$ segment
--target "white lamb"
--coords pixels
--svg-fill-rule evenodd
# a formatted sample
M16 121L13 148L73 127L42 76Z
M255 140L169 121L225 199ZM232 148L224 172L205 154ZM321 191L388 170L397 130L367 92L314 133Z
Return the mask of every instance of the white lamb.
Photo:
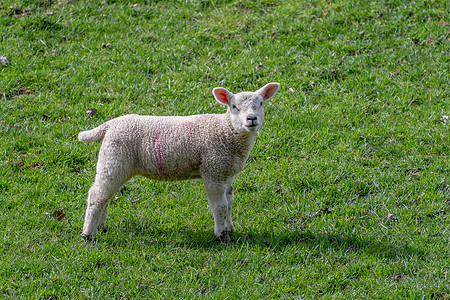
M150 116L126 115L111 120L92 130L80 132L78 136L79 141L90 142L102 140L102 144L99 151L95 181L89 191L84 225L82 235L85 240L91 240L95 238L98 228L106 226L107 210L110 198L128 180L135 175L142 175L154 180L170 181L202 178L215 222L214 231L215 237L228 243L233 227L231 212L234 196L232 185L234 178L243 169L253 145L257 130L262 126L264 117L263 102L275 95L281 85L271 82L255 92L242 92L235 95L223 87L213 88L213 94L217 101L228 106L226 114L211 114L184 116Z

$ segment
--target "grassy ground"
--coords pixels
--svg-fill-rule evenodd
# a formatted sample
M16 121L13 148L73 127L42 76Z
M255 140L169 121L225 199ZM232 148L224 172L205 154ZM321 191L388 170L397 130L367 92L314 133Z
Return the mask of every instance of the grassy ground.
M449 4L446 0L416 1L385 0L381 1L194 0L170 1L7 0L0 4L0 54L9 59L0 65L0 298L62 299L179 297L184 298L312 298L450 299L450 220L449 129L450 101L450 31ZM235 182L234 233L231 244L218 244L213 237L213 222L200 181L164 183L134 177L115 197L109 212L109 231L99 234L97 244L84 244L80 238L87 192L95 174L96 152L100 145L77 143L76 134L122 114L183 115L223 111L210 94L213 87L223 86L233 91L254 90L271 81L279 81L284 87L266 108L266 121L246 166ZM85 111L96 108L96 115Z

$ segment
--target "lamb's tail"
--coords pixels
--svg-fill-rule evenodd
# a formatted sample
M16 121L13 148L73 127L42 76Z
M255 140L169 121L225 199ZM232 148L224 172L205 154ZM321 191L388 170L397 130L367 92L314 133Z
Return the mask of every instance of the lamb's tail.
M80 132L78 135L78 140L84 142L92 142L102 140L105 135L108 128L107 122L91 130Z

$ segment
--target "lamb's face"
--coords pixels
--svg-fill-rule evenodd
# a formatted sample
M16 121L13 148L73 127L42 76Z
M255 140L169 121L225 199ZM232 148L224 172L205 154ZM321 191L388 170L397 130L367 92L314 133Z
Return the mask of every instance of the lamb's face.
M245 131L252 132L256 132L262 126L264 118L264 109L263 104L264 100L261 96L255 93L247 92L243 92L235 95L230 101L230 108L231 120L232 124L236 131L241 132Z
M219 87L213 89L213 94L217 101L229 107L232 124L236 131L241 132L247 131L248 132L255 132L263 125L264 114L263 103L276 94L280 86L278 83L270 83L255 92L242 92L235 95L226 89Z

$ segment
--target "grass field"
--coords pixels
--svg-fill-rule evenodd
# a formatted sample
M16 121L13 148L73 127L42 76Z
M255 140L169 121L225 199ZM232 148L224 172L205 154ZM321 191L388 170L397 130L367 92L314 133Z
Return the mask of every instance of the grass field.
M142 299L155 298L268 299L272 298L305 299L327 298L356 299L450 299L450 138L450 32L449 3L444 0L411 1L235 0L100 1L78 0L3 0L0 6L0 56L4 56L0 68L0 299ZM135 177L115 196L109 209L108 230L99 234L97 243L83 243L80 236L88 190L94 179L98 143L86 144L76 141L77 132L95 127L110 118L130 113L158 115L181 115L224 112L210 91L220 85L232 91L254 90L273 80L282 83L282 88L266 107L266 120L245 168L233 184L236 197L232 214L236 230L229 245L216 242L213 236L213 221L201 181L157 182Z

